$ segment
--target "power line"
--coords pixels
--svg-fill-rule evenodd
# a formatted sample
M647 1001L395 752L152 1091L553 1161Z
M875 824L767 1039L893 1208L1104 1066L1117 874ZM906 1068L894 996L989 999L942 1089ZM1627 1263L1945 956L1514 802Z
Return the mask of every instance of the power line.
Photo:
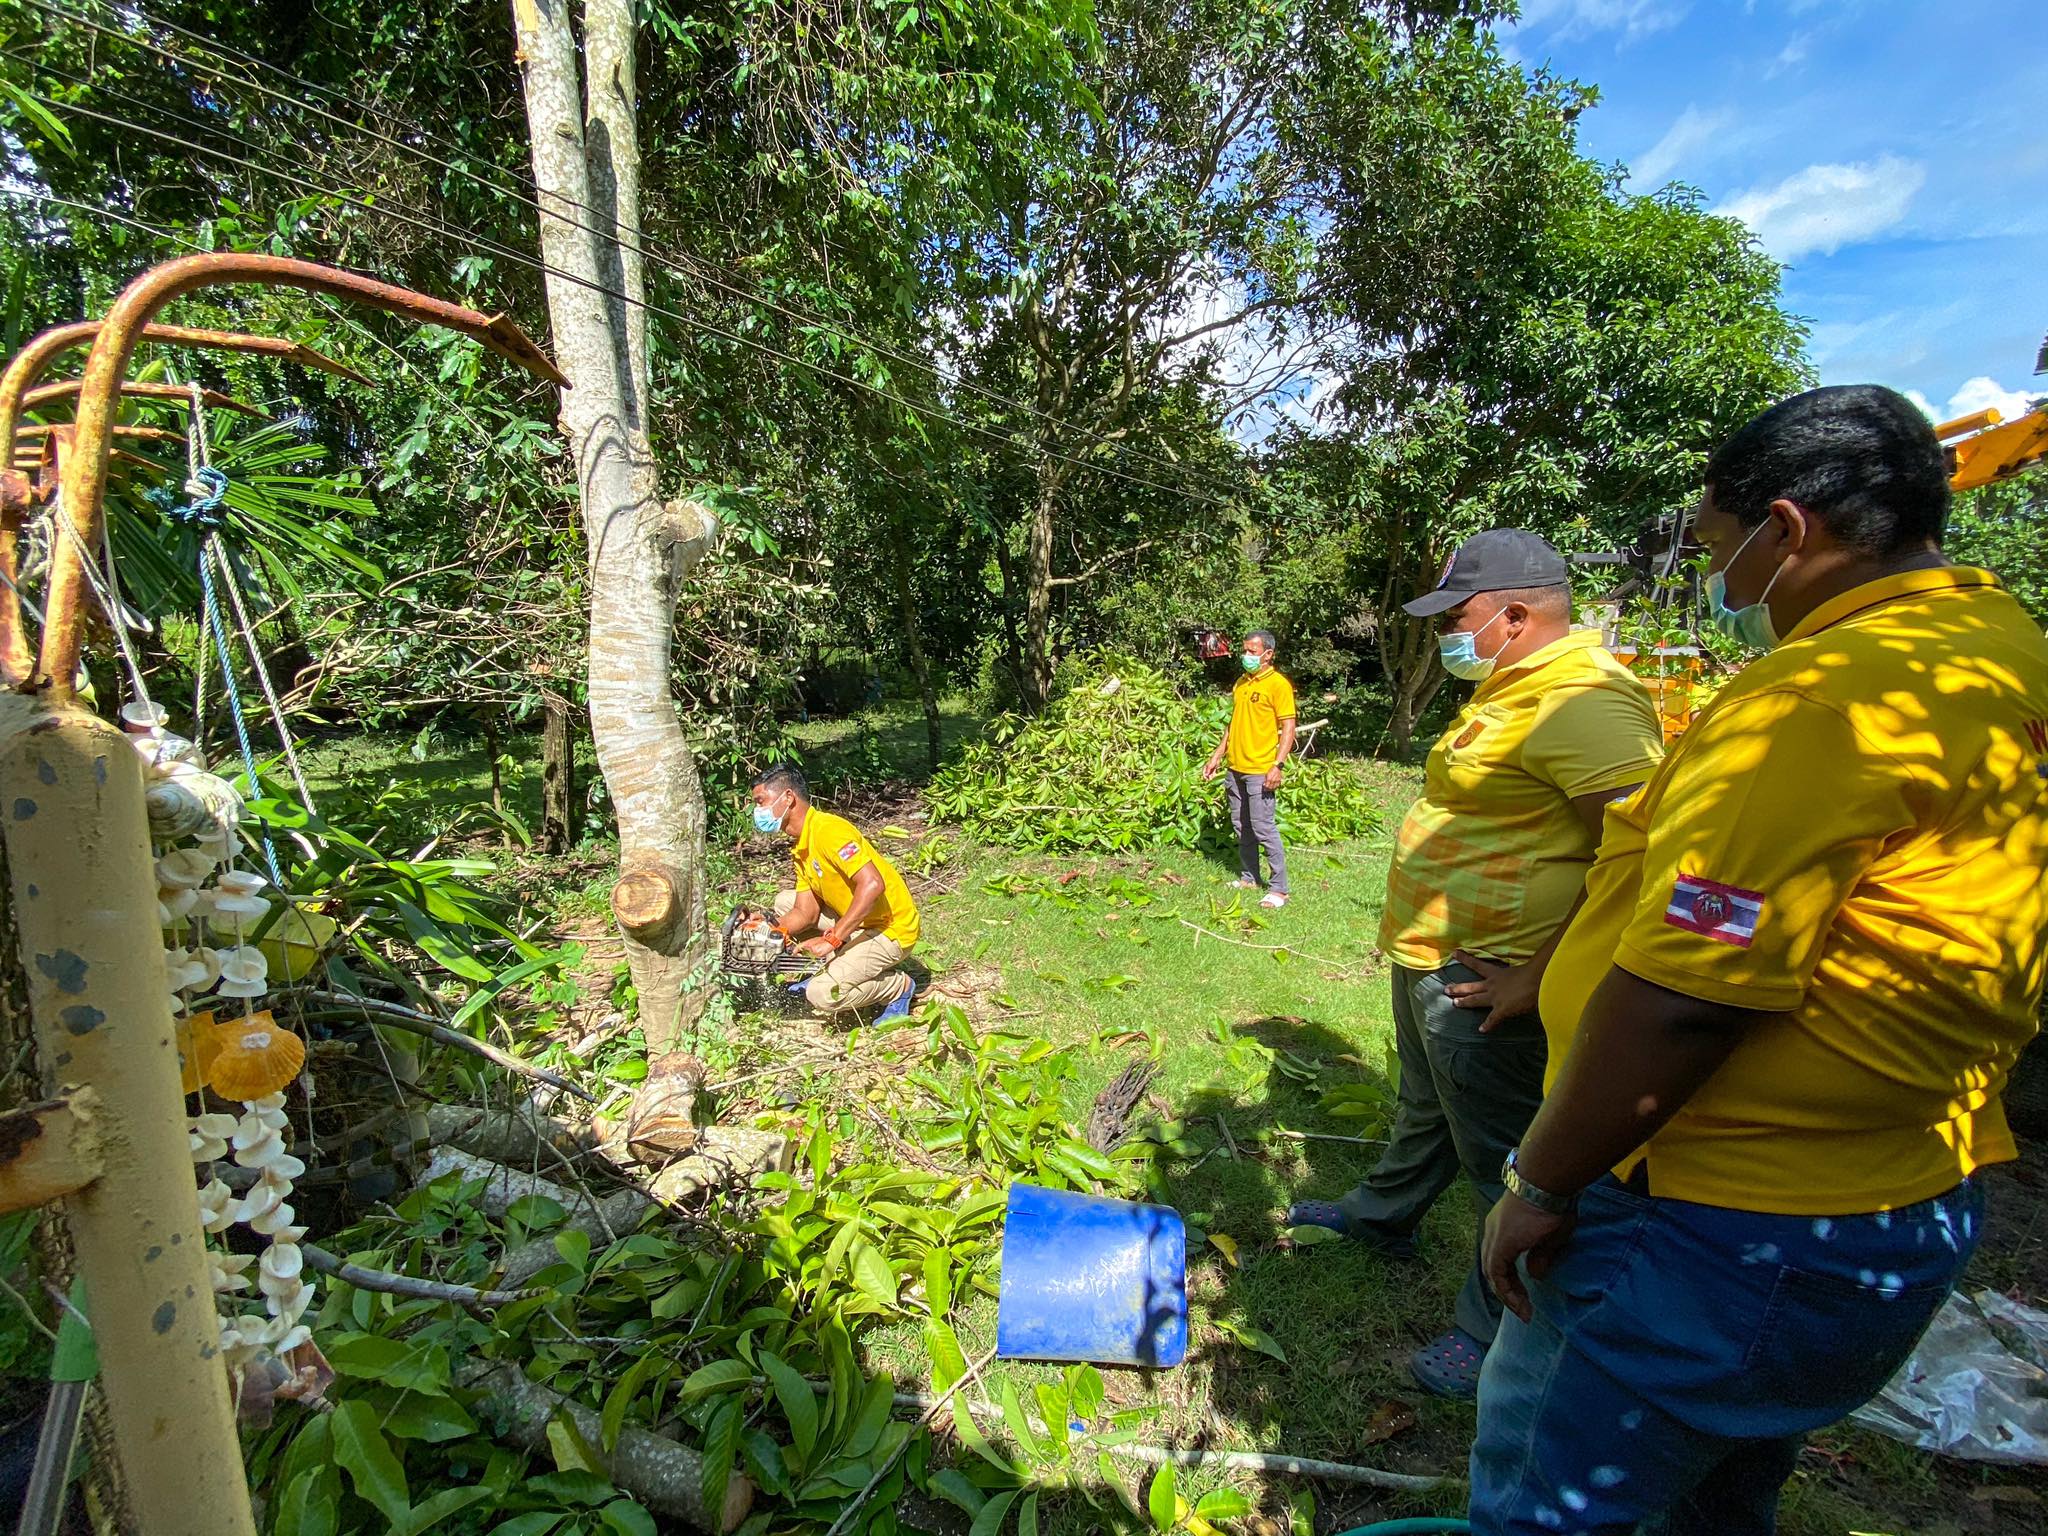
M559 268L500 243L395 209L383 207L289 172L137 122L31 92L25 92L52 109L98 121L122 131L141 133L192 153L206 155L256 174L293 184L312 195L329 198L373 215L396 219L471 251L493 254L747 348L889 401L905 410L1000 443L1010 442L1008 434L930 405L919 404L898 393L735 332ZM1232 502L1180 486L1168 486L1105 464L1096 464L1042 444L1037 451L1072 467L1105 475L1161 494L1181 496L1204 505L1229 508ZM105 93L176 119L181 115L107 87L96 87ZM76 79L60 71L50 70L61 78Z
M709 260L686 253L665 254L647 244L644 229L635 240L622 225L576 199L549 194L550 198L602 221L604 226L562 214L523 189L539 186L528 177L511 186L496 172L491 180L466 167L250 79L232 82L276 101L304 108L348 130L363 133L394 150L506 196L534 210L541 219L554 218L619 245L670 273L706 284L740 302L765 308L799 325L815 327L1000 406L1084 438L1081 448L1108 446L1107 438L1079 431L1044 409L964 377L949 380L936 363L878 340L817 312L805 313L716 276ZM462 153L461 147L398 114L333 91L271 63L207 39L136 6L134 15L237 61L257 65L305 89L319 92L385 120L417 137ZM30 5L188 68L202 63L196 58L44 0L27 0ZM1196 468L1120 443L1117 452L1158 472L1184 478L1192 474L1212 487L1226 487ZM49 73L119 96L123 94L42 65ZM210 127L250 149L262 148L245 136ZM155 106L127 96L139 106Z

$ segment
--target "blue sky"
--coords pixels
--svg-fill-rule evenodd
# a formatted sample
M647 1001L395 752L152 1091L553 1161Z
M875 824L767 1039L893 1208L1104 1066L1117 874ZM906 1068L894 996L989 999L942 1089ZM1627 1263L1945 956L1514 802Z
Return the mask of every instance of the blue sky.
M1914 393L1937 417L1999 403L2010 414L2023 395L2048 393L2048 378L2033 376L2034 357L2048 326L2048 35L2038 0L1522 0L1522 22L1501 34L1514 57L1600 87L1601 103L1580 119L1582 149L1599 161L1628 164L1639 192L1676 180L1701 188L1713 209L1741 217L1788 267L1783 286L1788 307L1811 322L1810 354L1824 383L1875 381Z

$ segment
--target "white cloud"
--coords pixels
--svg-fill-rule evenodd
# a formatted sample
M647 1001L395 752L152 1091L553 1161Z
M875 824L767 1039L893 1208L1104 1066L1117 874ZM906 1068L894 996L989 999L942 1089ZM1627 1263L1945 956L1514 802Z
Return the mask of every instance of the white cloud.
M1520 8L1519 25L1526 28L1548 27L1560 38L1619 30L1630 41L1671 28L1681 21L1689 9L1688 0L1525 0Z
M1813 36L1812 32L1799 32L1789 40L1766 68L1764 74L1766 80L1798 68L1805 63L1809 55Z
M1810 253L1832 254L1843 247L1866 241L1898 224L1926 178L1924 165L1888 154L1870 163L1811 165L1772 186L1754 188L1735 197L1714 211L1745 223L1774 257L1788 262Z
M1631 181L1646 187L1662 186L1671 176L1711 145L1722 139L1734 124L1735 115L1729 108L1703 112L1697 105L1688 105L1659 140L1631 164Z
M2025 391L2005 389L1989 376L1976 376L1964 383L1950 399L1944 420L1962 417L1989 408L1996 408L2004 421L2012 421L2027 413L2030 407L2030 397Z

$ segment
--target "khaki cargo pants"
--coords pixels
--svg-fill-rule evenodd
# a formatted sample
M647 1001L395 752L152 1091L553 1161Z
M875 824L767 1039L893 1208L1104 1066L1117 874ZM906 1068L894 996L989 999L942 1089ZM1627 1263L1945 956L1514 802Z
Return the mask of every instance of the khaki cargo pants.
M875 930L861 930L805 986L805 997L813 1008L823 1014L880 1007L896 1000L913 982L900 971L907 953L897 941ZM773 904L773 915L779 924L794 907L798 893L789 889L778 893ZM806 933L791 933L793 940L820 933L838 920L837 915L821 909L820 923Z

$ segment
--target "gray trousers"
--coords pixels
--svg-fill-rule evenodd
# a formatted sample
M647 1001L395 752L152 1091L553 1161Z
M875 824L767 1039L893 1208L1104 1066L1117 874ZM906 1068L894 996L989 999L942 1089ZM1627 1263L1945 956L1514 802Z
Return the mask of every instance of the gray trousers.
M1238 838L1241 875L1255 882L1259 879L1259 850L1264 850L1271 872L1270 889L1284 895L1289 890L1284 852L1277 826L1277 791L1265 787L1263 773L1245 774L1226 768L1226 790L1231 824Z
M1384 1241L1406 1238L1462 1168L1474 1188L1478 1225L1473 1266L1456 1300L1455 1323L1483 1345L1490 1344L1500 1326L1501 1306L1484 1279L1477 1257L1487 1215L1504 1191L1498 1174L1507 1153L1519 1143L1541 1102L1548 1047L1540 1022L1533 1013L1506 1020L1491 1035L1478 1032L1486 1011L1459 1008L1444 995L1446 983L1479 979L1470 969L1454 962L1432 973L1393 967L1393 1003L1400 1074L1396 1117L1386 1149L1365 1181L1337 1203L1349 1218L1353 1237Z

